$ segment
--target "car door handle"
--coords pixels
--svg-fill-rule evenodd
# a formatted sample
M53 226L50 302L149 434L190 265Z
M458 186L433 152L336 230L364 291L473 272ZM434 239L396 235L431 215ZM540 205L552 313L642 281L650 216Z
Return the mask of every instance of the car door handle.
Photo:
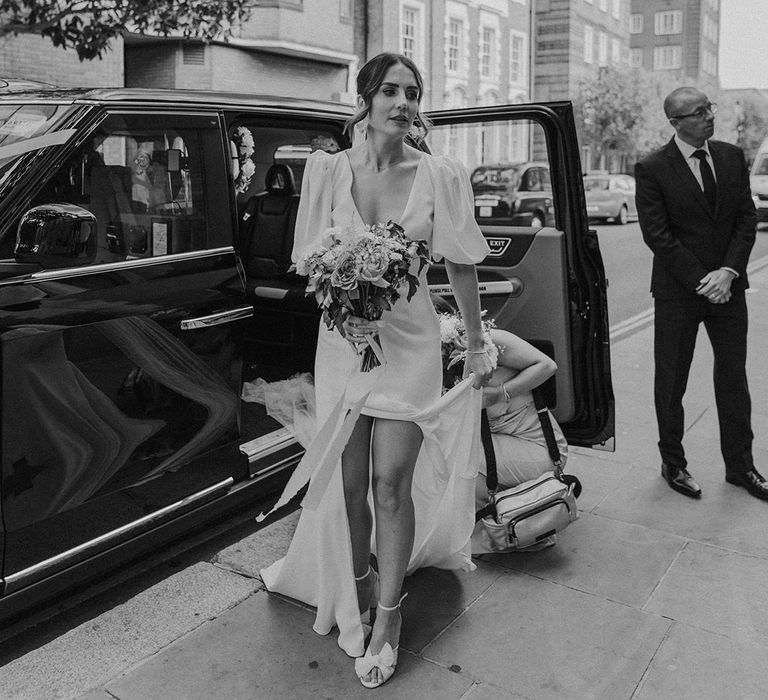
M180 324L181 330L188 330L204 328L212 326L224 324L247 318L253 316L254 310L253 305L248 305L208 315L189 319L182 320Z

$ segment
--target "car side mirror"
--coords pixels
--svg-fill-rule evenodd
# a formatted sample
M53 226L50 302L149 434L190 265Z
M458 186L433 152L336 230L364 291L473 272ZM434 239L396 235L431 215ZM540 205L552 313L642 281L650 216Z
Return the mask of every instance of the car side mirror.
M79 206L63 203L54 203L37 206L24 213L18 228L14 256L17 263L35 263L46 269L54 269L87 265L93 262L96 256L96 242L97 220L91 212Z

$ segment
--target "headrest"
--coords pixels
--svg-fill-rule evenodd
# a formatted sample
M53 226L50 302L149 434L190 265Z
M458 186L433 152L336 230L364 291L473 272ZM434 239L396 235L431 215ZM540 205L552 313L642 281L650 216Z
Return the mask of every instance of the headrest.
M266 190L271 193L277 193L287 195L291 195L296 194L296 190L294 176L289 166L282 164L273 164L268 170L266 174L265 181Z

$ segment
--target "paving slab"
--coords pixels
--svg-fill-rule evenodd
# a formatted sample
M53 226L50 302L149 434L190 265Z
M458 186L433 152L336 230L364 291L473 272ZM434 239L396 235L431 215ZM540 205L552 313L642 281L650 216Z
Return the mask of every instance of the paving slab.
M582 450L582 448L575 448L579 454L588 454L589 458L597 461L628 466L659 466L660 460L657 446L658 432L655 425L618 421L615 430L615 452L592 450Z
M618 700L629 699L666 634L672 621L521 573L510 572L498 579L485 594L449 627L446 632L424 650L424 657L446 666L457 666L467 675L528 698L539 700L559 699Z
M538 552L509 555L492 555L490 559L501 566L513 569L609 600L640 608L644 605L662 577L685 545L685 539L645 527L608 519L588 514L584 514L558 537L557 546Z
M701 499L688 498L670 489L660 476L647 470L635 468L627 480L626 488L616 492L594 510L595 515L644 526L693 540L760 557L768 557L768 539L765 535L768 518L768 503L752 497L743 489L719 480L701 479L703 494Z
M633 700L658 700L662 698L674 698L678 700L720 700L725 697L743 700L763 700L768 697L768 649L747 644L740 644L729 638L680 623L674 623L670 631L653 660Z
M595 451L582 448L573 448L570 452L566 467L566 472L576 475L582 484L582 492L577 501L577 505L580 512L590 512L609 496L614 490L622 487L631 469L629 465L618 462L603 460L601 456L613 454L600 452L600 459L586 453Z
M4 666L0 675L0 697L4 700L34 700L77 697L119 675L190 631L251 595L254 590L254 581L232 574L205 562L183 570L140 593L123 604L79 626Z
M723 635L740 642L761 645L768 652L768 596L765 591L768 578L768 559L738 553L690 541L686 546L645 606L645 610L706 630ZM767 667L763 664L764 674Z
M471 604L480 597L503 572L498 568L476 559L477 569L473 572L459 572L436 569L432 567L419 570L405 580L404 589L409 595L402 603L403 623L401 634L401 647L414 652L419 652L438 635Z
M463 696L461 700L530 700L521 695L506 689L500 688L489 683L477 683Z
M285 555L299 519L300 509L291 513L218 552L213 561L220 566L251 577L260 578L260 570L268 566Z
M313 613L261 591L185 638L179 640L134 671L106 685L104 689L120 700L209 700L214 697L232 700L320 698L346 699L367 697L354 672L354 661L338 647L335 634L321 636L312 631ZM376 691L376 698L430 698L449 700L461 698L472 686L472 679L404 651L400 654L396 676Z

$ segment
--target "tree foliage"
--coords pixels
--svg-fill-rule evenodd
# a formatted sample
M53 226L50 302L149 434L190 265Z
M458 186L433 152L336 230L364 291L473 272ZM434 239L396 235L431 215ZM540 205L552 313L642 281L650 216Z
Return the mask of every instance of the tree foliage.
M663 112L663 98L677 85L673 81L660 79L657 75L651 76L640 69L602 67L595 76L580 83L578 97L574 100L577 128L582 143L591 145L596 165L602 165L606 160L602 157L613 153L621 158L625 171L630 164L659 147L671 138L673 131ZM588 167L594 164L584 164Z
M248 19L250 0L4 0L0 0L0 37L20 33L34 33L50 39L55 46L74 49L81 61L101 57L109 47L111 41L126 30L160 36L177 35L184 38L195 38L209 41L215 38L231 36L233 28Z
M757 94L738 95L738 93L722 93L718 98L719 109L716 117L717 129L716 133L717 137L737 144L743 149L748 160L752 161L764 139L768 136L768 99Z
M578 94L574 105L582 143L591 144L596 164L600 164L604 156L613 151L626 153L634 148L633 144L643 111L643 97L639 88L639 74L612 67L602 67L594 78L582 81L579 85ZM593 164L585 164L588 168Z

